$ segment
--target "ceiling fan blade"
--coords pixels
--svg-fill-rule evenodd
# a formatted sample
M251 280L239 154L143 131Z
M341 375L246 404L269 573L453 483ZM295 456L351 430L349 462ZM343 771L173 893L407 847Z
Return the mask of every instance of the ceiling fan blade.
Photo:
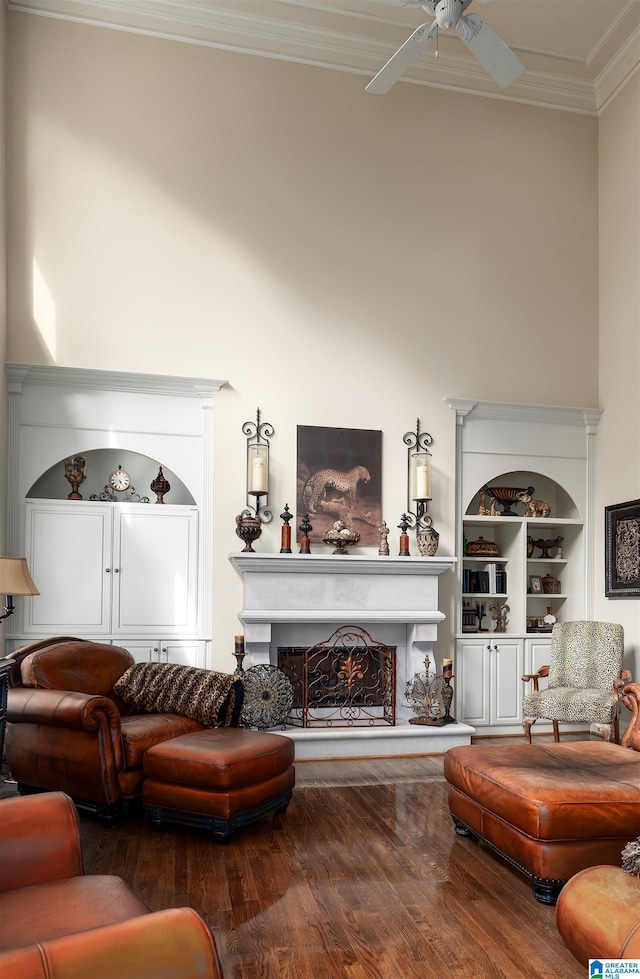
M524 70L524 66L505 43L478 15L469 14L461 17L456 28L457 33L472 53L501 88L505 88L517 79Z
M402 75L406 69L428 43L437 30L437 21L419 26L375 76L365 88L367 92L375 94L385 94Z

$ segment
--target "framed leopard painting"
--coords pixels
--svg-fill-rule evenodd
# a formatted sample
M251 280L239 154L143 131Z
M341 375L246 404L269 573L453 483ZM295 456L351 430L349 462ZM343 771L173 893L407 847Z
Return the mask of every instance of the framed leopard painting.
M338 519L359 533L361 545L378 545L380 540L379 532L382 516L381 486L382 482L382 431L350 429L299 425L297 429L297 503L296 528L306 513L313 528L309 535L311 541L320 542L323 536ZM301 535L297 529L298 541Z

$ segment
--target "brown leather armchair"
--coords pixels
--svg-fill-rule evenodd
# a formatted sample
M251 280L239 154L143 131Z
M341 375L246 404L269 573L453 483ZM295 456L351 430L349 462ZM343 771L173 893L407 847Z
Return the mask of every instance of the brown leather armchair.
M222 979L223 975L213 938L203 920L190 907L154 912L117 876L84 875L76 811L70 798L55 791L28 798L11 798L0 801L0 975L18 979L131 979Z
M124 808L140 797L143 778L142 763L146 750L156 744L203 728L197 721L178 714L140 712L126 705L113 691L114 684L135 661L125 648L68 637L56 637L35 643L9 655L13 660L7 708L6 751L9 768L22 794L44 790L60 790L72 797L77 806L94 811L107 823L114 821Z

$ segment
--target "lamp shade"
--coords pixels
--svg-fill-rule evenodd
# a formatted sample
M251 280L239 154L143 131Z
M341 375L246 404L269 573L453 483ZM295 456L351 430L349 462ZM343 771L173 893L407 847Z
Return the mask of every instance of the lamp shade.
M40 595L31 577L25 558L0 556L0 594L9 595Z

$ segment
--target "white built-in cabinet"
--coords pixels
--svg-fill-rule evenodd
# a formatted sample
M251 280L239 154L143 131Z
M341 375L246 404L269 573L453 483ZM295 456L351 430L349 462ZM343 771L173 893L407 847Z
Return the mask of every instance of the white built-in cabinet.
M38 500L25 503L25 555L41 595L26 599L24 630L27 635L57 635L72 629L83 635L123 637L153 634L163 636L196 635L198 630L198 509L185 506L156 506L132 503L49 501Z
M210 668L212 564L212 396L225 381L14 364L6 364L9 389L9 434L8 553L25 557L40 595L16 599L17 614L5 622L7 651L48 636L67 635L117 644L129 649L137 661L177 662ZM138 491L131 502L124 496L113 501L99 497L109 471L123 461L130 470ZM84 483L80 487L82 499L67 499L70 487L64 478L64 460L78 453L84 457L95 486ZM149 485L161 464L170 475L174 502L158 503ZM136 502L146 495L149 502Z
M542 621L549 608L559 622L593 617L592 503L595 433L601 412L596 409L557 408L448 399L456 414L456 550L459 557L456 569L456 641L454 667L457 719L476 727L479 734L521 734L522 698L531 687L520 679L549 663L551 638ZM481 491L486 486L534 487L534 497L549 504L552 512L546 517L526 516L524 503L512 505L513 516L482 512L491 502ZM481 538L494 544L499 554L478 556L467 553L468 544ZM557 578L560 590L553 593L532 591L531 578ZM498 632L490 607L509 605L504 632ZM531 541L548 541L563 537L560 547L547 548L545 558ZM484 588L489 577L489 591L478 591L478 572L484 572ZM484 617L473 617L468 610L483 607ZM495 565L504 575L494 575Z

